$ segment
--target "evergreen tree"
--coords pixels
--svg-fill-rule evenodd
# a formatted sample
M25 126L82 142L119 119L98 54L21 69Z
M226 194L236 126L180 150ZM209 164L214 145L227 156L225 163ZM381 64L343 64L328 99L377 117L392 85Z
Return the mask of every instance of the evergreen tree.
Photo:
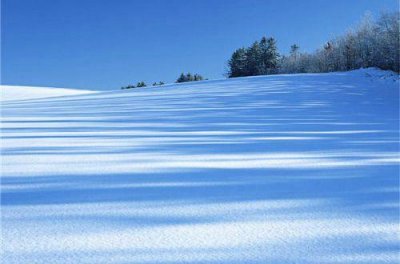
M121 87L121 89L129 89L136 88L136 86L129 84L129 85Z
M228 62L229 69L228 74L229 77L250 76L275 73L277 72L279 56L276 45L275 39L263 37L260 42L256 41L250 47L246 49L242 48L238 49L232 54L231 58Z
M231 58L228 62L229 69L228 76L231 77L235 77L246 76L247 57L245 48L241 48L237 50L232 54Z
M198 74L194 74L193 80L195 81L199 81L203 80L203 77L202 76Z
M272 74L277 73L279 59L279 55L277 47L276 40L272 37L267 39L267 52L266 50L267 56L266 54L267 60L267 74Z
M193 81L194 79L191 73L189 71L186 76L186 81Z
M182 73L176 81L177 83L193 81L198 81L203 80L203 77L201 75L197 74L192 75L189 71L187 74ZM163 82L162 84L164 84Z
M142 82L138 82L136 86L136 87L141 88L139 87L144 87L148 86L144 83L146 82L140 81Z
M177 83L186 82L186 80L187 82L186 77L184 73L181 73L181 75L179 77L176 81Z
M245 76L252 76L259 75L262 68L261 57L261 51L260 46L258 41L257 41L253 43L251 47L247 49L246 53L247 63L246 62Z
M266 74L268 73L268 69L270 57L268 47L268 41L266 37L264 35L260 41L260 61L258 67L258 74Z

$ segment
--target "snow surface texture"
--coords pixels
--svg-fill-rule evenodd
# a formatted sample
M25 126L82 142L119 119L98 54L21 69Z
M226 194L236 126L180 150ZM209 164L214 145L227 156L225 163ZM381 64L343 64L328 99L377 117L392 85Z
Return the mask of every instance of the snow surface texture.
M93 93L96 91L80 90L75 89L55 88L32 87L20 86L15 86L1 85L0 88L1 94L0 98L2 102L6 101L17 100L22 100L54 97L70 95L79 95Z
M43 99L2 102L2 263L399 263L398 194L399 178L398 129L399 85L398 78L373 68L345 73L282 75L199 82L133 90L108 92Z

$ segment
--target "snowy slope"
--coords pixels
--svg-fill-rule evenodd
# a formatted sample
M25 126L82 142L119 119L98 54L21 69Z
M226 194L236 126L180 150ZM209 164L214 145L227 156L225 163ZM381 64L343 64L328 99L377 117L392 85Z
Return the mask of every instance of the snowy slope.
M79 95L93 93L96 91L83 90L71 89L60 88L40 87L15 86L4 85L0 85L1 96L0 97L0 101L22 100L26 100L43 98L64 96Z
M345 73L284 75L232 79L172 85L162 87L100 93L26 101L10 101L2 103L2 263L397 263L399 259L398 199L399 173L398 135L399 79L373 68Z

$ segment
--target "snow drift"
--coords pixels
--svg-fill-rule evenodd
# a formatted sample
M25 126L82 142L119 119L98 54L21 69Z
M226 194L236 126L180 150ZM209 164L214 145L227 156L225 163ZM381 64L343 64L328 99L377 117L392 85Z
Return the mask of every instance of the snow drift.
M397 263L399 244L398 216L399 156L398 152L399 102L398 78L386 78L386 73L373 69L343 73L264 76L168 85L162 87L57 97L37 100L16 100L2 102L2 262L7 263L318 263Z

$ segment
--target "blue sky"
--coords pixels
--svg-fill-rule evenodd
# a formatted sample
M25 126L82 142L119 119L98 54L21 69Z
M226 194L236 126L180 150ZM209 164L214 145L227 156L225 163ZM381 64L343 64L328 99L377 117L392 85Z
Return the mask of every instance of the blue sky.
M398 0L297 0L193 0L189 1L175 0L2 0L1 12L2 18L2 84L65 87L98 90L117 89L121 86L143 80L149 83L156 81L173 82L182 71L189 71L201 74L210 79L223 78L227 61L234 50L242 46L246 46L263 36L272 36L277 39L280 52L287 53L290 45L296 42L305 51L311 51L319 47L329 38L342 34L351 26L356 24L366 11L371 11L373 15L378 15L381 10L398 10Z

